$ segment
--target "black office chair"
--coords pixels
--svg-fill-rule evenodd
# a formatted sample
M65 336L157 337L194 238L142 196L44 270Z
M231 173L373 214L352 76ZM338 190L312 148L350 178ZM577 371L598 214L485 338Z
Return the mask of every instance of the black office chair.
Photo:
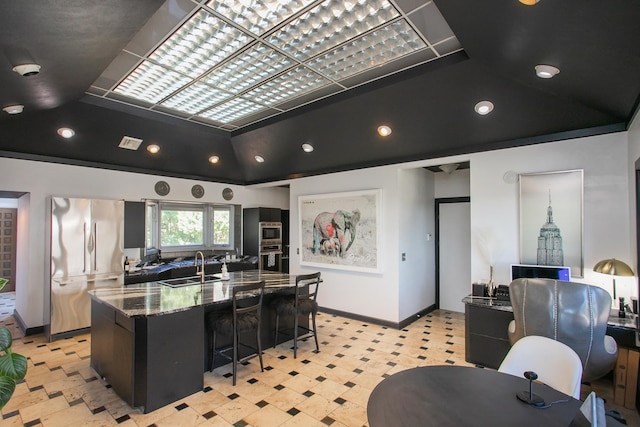
M207 314L206 324L209 334L209 362L210 371L213 371L215 354L218 353L227 358L232 360L233 366L233 385L236 386L237 363L245 361L257 355L260 361L261 372L264 370L262 356L262 350L260 337L262 304L264 292L264 281L240 285L234 285L232 289L232 311L220 312L213 311ZM221 348L216 348L216 338L218 334L233 336L233 345ZM256 347L240 342L240 334L254 331L256 339ZM250 354L240 358L239 351L240 346L254 351ZM225 353L232 351L232 358Z
M316 319L316 315L318 311L318 305L316 300L319 286L321 272L311 274L299 275L296 278L295 294L278 297L273 304L276 314L275 328L274 347L277 345L278 333L284 333L293 337L294 345L294 358L297 358L297 343L299 336L299 329L304 330L303 338L315 337L316 351L320 351L317 336ZM285 317L294 317L294 322L293 333L286 333L284 329L279 329L280 316ZM299 316L308 316L311 314L312 327L310 328L299 325Z

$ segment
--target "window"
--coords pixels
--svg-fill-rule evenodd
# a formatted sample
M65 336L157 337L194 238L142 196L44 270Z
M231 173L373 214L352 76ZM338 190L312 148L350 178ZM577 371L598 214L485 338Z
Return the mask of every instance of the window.
M230 246L231 244L231 219L230 210L228 207L224 208L213 207L213 245Z
M187 208L181 207L170 207L165 208L161 206L160 227L160 239L161 247L174 246L203 246L205 242L203 238L204 230L204 208L192 207Z
M146 233L147 247L153 247L172 250L189 249L232 249L238 245L234 244L234 205L183 204L179 203L147 202Z

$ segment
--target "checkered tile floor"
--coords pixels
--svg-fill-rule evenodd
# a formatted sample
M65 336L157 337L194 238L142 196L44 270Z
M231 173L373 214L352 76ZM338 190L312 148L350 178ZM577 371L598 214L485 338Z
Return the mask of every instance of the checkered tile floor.
M334 426L367 426L366 408L368 397L375 386L387 376L411 367L439 364L469 365L464 360L464 315L439 310L416 320L405 329L397 330L331 315L319 314L320 352L316 353L313 339L300 344L297 360L293 358L290 342L266 350L264 355L265 371L260 372L258 359L254 359L239 367L237 386L233 387L229 365L204 374L204 390L146 415L131 408L116 395L108 384L99 379L90 367L90 334L83 335L48 343L42 335L22 337L11 316L0 317L0 323L12 329L15 338L13 350L29 358L28 374L24 382L18 384L15 394L2 411L2 426L194 426ZM598 395L612 387L609 379L598 386ZM628 421L637 422L637 411L628 411L635 419ZM584 387L583 394L590 392L590 387ZM0 314L3 309L0 294Z

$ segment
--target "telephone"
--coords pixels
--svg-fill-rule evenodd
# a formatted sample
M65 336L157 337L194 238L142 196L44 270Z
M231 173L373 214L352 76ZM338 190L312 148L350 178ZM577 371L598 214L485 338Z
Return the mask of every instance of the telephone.
M509 288L508 286L504 285L499 285L496 289L494 294L496 299L501 300L510 301Z

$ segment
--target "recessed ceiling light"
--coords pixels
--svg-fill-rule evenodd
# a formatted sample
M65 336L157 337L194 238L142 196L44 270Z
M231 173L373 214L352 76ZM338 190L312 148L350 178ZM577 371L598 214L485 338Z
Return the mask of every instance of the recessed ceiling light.
M59 128L57 131L58 134L64 138L68 139L74 136L75 135L75 131L73 129L69 128Z
M377 128L377 133L378 131L379 135L384 137L389 135L392 133L392 129L388 126L384 125L382 125Z
M38 74L40 70L41 66L37 64L23 64L13 67L13 71L14 71L25 77L32 76Z
M18 114L23 112L24 106L22 105L13 105L5 107L2 109L9 114Z
M558 74L560 71L559 69L553 66L549 65L539 65L535 66L536 75L541 78L545 78L546 79L551 78Z
M494 106L493 102L488 101L484 100L486 101L481 101L476 104L474 108L477 113L481 115L485 115L489 113L493 110Z
M212 164L217 164L219 161L219 156L215 155L213 155L209 157L208 161Z
M538 3L540 1L538 0L519 0L519 2L525 5L534 5Z
M308 153L312 152L314 149L314 148L311 144L306 143L302 145L303 152L304 151Z
M253 158L255 158L256 162L261 163L262 163L266 160L262 157L263 156L257 155Z
M152 154L155 154L159 152L160 150L160 146L156 144L152 144L148 146L147 147L147 151Z

